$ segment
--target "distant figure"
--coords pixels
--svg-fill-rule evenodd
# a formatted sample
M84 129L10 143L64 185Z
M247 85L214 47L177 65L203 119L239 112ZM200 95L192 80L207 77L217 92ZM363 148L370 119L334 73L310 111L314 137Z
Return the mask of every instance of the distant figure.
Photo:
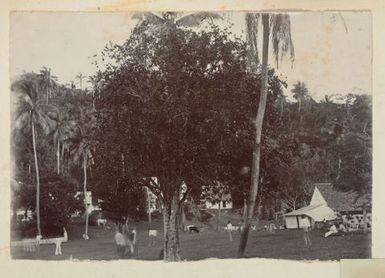
M154 238L157 237L158 233L157 234L157 230L149 228L148 233L150 240L149 239L149 244L150 246L154 245Z
M331 225L329 231L325 233L324 237L326 238L327 237L334 234L337 234L338 232L336 225L333 223L333 225Z
M241 219L238 225L239 227L239 232L241 233L243 231L244 227L244 221L245 220Z
M98 220L97 218L97 226L103 226L103 230L104 229L106 228L107 220L108 219L103 219L99 218Z
M116 233L114 239L117 247L117 251L119 258L123 258L126 252L126 241L124 236L122 232L122 227L120 224L117 226Z
M275 231L277 228L275 224L274 223L270 223L269 228L269 232L271 233L275 233Z
M130 238L133 245L137 244L136 243L137 237L136 227L134 227L131 232L131 236Z
M128 225L127 223L126 223L123 229L123 234L125 241L126 245L125 254L126 256L127 254L132 255L134 252L134 245L136 242L136 232L135 228L131 231L129 230Z
M311 224L308 218L304 215L302 215L301 218L301 225L303 229L304 233L304 241L306 246L311 246L311 241L309 233L311 228Z
M231 241L233 240L232 236L232 232L233 228L232 224L229 220L226 227L229 235L229 240Z
M339 231L343 233L346 233L347 231L346 227L345 227L344 223L341 222L339 226Z
M65 228L63 226L63 237L59 238L56 238L55 245L55 255L62 255L62 251L61 246L62 242L67 242L68 240L68 234Z
M253 224L250 226L252 231L255 231L256 230L256 226L257 225Z

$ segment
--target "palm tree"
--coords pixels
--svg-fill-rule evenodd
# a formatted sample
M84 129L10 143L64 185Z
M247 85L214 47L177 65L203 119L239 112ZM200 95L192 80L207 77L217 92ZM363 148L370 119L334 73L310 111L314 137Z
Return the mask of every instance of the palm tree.
M208 12L200 12L192 13L185 15L183 13L173 12L164 12L160 13L148 12L143 13L137 13L133 15L133 19L139 19L137 26L146 25L150 25L153 30L170 30L174 29L178 27L196 27L200 25L204 21L208 20L223 19L218 13Z
M11 89L17 98L17 109L15 114L14 129L17 131L26 126L31 128L31 133L34 157L36 180L36 206L37 228L37 236L41 236L40 209L40 180L37 149L37 132L36 128L38 127L47 135L55 128L56 122L50 118L47 112L50 107L46 105L38 104L38 93L39 87L36 75L30 74L24 74L21 78L12 84Z
M261 140L263 121L266 107L268 88L268 66L269 44L271 39L273 49L273 53L277 64L284 54L288 53L293 63L294 59L294 49L291 37L291 31L289 15L281 14L271 14L265 13L261 14L255 13L246 13L246 27L247 41L249 48L249 68L254 71L258 62L258 55L257 38L260 18L262 22L263 35L262 66L261 71L262 75L261 92L256 119L254 123L255 133L253 152L253 156L251 172L251 183L248 197L245 221L244 227L242 231L238 251L238 257L243 257L246 247L250 225L253 216L256 198L258 190L260 172Z
M46 104L48 104L50 95L51 95L51 88L55 87L57 85L56 80L57 82L57 77L52 75L51 73L51 69L46 67L44 67L40 70L40 74L39 75L41 79L41 85L44 90L45 90L46 94Z
M54 144L56 145L57 172L57 174L61 174L61 162L63 159L64 151L69 149L71 142L80 136L80 130L78 124L75 120L68 120L58 119L58 123L53 135Z
M85 209L85 218L86 216L85 225L85 232L82 237L86 240L89 240L88 233L88 224L89 212L88 214L89 205L87 202L87 170L93 163L93 158L91 150L91 146L90 142L86 137L82 137L76 146L72 149L71 154L74 164L79 165L83 168L83 189Z
M82 83L83 79L87 78L85 77L87 76L84 76L81 72L74 78L79 79L80 90L82 90Z
M290 91L293 93L293 97L298 101L298 113L300 113L301 109L301 105L306 98L308 98L308 90L306 87L305 83L303 82L298 81L295 85L294 83L294 88Z

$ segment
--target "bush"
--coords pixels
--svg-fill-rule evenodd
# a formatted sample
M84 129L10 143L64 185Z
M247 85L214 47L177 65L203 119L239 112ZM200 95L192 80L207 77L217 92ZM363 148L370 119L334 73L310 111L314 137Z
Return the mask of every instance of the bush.
M63 235L62 228L67 225L72 213L81 208L83 204L80 200L75 199L76 190L77 185L71 181L55 174L41 178L40 206L42 229L43 236L56 234Z
M200 221L204 223L207 223L213 216L213 215L205 210L202 210L201 213L201 217Z
M89 219L88 219L90 227L91 226L96 226L97 224L97 219L98 219L102 218L102 213L99 211L96 210L92 211L89 215ZM85 215L84 217L83 216L85 222Z

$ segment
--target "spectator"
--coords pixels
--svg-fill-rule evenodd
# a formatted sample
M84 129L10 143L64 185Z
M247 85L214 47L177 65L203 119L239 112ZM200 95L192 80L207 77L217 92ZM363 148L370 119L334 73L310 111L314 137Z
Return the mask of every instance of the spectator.
M325 238L331 235L339 233L338 232L336 225L333 223L332 224L330 227L328 232L326 232L324 236L325 236Z
M232 233L233 227L231 221L228 221L227 226L226 226L229 236L230 241L234 240L233 239L232 237Z
M347 231L346 227L345 227L344 223L341 222L339 226L339 231L343 233L346 233Z
M309 233L311 228L311 224L308 217L304 215L302 215L301 218L301 225L303 229L304 232L303 237L304 235L304 241L306 246L311 246L312 244Z
M116 232L115 237L114 237L117 248L117 251L119 258L123 258L125 254L126 250L126 241L122 232L122 227L119 223L116 230Z

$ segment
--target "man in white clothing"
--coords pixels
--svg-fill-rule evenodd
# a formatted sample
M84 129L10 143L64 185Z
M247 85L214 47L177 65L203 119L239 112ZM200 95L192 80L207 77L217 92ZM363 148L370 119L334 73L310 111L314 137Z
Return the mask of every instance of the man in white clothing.
M303 215L301 217L301 225L303 229L304 233L304 241L306 246L311 246L312 242L311 244L310 234L309 233L311 228L311 224L309 218L307 216Z

